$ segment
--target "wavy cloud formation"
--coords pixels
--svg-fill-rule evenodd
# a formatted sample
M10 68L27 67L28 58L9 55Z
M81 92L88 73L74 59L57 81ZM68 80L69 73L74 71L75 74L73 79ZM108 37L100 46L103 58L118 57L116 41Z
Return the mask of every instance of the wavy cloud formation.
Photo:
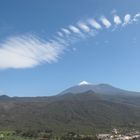
M25 68L34 67L41 64L41 63L48 62L46 63L56 62L58 59L59 55L63 52L64 48L64 46L59 43L55 41L53 41L47 42L37 37L33 36L20 36L22 37L18 37L10 38L0 45L1 46L0 51L0 68Z
M93 27L96 29L101 29L102 27L96 20L92 19L88 19L88 23Z
M61 37L63 37L64 36L62 32L57 32L57 34Z
M118 16L115 11L115 15L113 15L113 22L106 18L106 17L102 16L98 19L91 18L84 21L75 23L75 25L70 25L66 27L61 28L58 32L56 32L52 38L48 40L39 38L39 37L32 35L24 35L16 37L8 37L10 38L4 40L0 45L0 69L15 68L31 68L39 65L43 63L48 63L57 62L60 57L69 46L75 42L76 42L84 38L91 37L95 36L99 31L104 31L100 29L108 29L111 27L114 29L119 25L125 26L131 23L138 22L140 17L140 13L138 13L133 16L129 14L127 14L123 17Z
M69 26L69 27L72 32L80 34L81 32L78 28L72 25Z
M126 25L130 23L131 21L131 16L132 15L129 14L125 15L124 20L123 26L124 25Z
M71 33L68 29L62 28L62 30L66 35L70 35Z
M138 18L140 18L140 13L138 13L134 16L133 21L136 22L138 21Z
M111 27L111 23L107 18L103 17L101 17L101 20L103 24L104 24L106 28L110 28Z
M117 25L121 24L122 22L119 16L118 15L114 15L114 23Z
M90 29L86 24L82 23L78 23L79 28L85 32L90 32Z

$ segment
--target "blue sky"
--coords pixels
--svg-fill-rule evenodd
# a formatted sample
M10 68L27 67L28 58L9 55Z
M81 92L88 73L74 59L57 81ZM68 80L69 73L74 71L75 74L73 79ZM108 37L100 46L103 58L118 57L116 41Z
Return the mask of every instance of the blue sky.
M16 0L8 1L10 0L1 0L0 3L0 93L9 95L10 96L47 96L56 94L68 87L75 85L84 80L94 84L102 83L106 83L125 89L137 91L140 91L140 54L140 0L105 0L107 1L99 0L40 0L26 0L22 1Z

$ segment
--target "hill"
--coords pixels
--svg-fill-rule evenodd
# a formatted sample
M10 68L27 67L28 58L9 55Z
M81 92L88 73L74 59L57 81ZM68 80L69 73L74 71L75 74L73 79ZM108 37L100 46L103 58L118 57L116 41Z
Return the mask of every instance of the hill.
M14 97L0 96L0 129L30 129L28 128L35 129L51 129L57 133L61 133L67 131L78 131L82 133L91 133L94 131L105 131L112 128L117 127L125 127L140 128L140 95L124 94L109 94L97 93L91 90L85 92L76 94L70 93L66 93L66 94L49 97Z

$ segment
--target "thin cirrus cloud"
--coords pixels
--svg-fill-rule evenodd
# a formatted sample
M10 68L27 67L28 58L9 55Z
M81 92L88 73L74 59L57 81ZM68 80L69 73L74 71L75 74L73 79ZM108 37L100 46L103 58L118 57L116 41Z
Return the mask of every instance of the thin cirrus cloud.
M70 35L72 33L67 29L63 28L61 29L66 35Z
M130 23L131 21L131 15L130 14L126 14L124 18L124 21L123 25L126 25Z
M108 29L111 27L115 29L117 26L121 25L125 27L127 25L131 23L138 22L140 17L140 13L138 13L133 16L129 14L127 14L123 17L116 15L116 11L114 16L113 14L113 20L111 21L102 15L99 19L89 18L86 20L82 22L78 22L72 25L70 25L66 27L61 28L59 31L54 34L55 37L51 39L47 40L46 39L42 39L34 35L23 35L16 37L10 37L2 42L0 44L0 69L15 68L17 69L22 68L30 68L35 67L44 63L50 63L57 62L61 56L65 51L70 46L77 41L81 40L81 39L89 37L89 36L92 37L96 35L95 32L104 31L100 29Z
M72 25L70 25L69 28L72 32L79 34L81 33L80 29L79 29L76 27Z
M111 27L111 23L106 17L102 16L100 19L103 24L106 28L110 28Z
M57 32L57 34L61 37L63 37L64 36L62 32Z
M85 38L85 36L77 26L71 25L70 24L69 28L72 32L73 33L73 37L77 36L80 37ZM83 29L82 28L82 30L83 30ZM72 37L71 36L71 38L72 38Z
M121 18L117 15L114 15L114 23L117 25L121 24L122 22Z
M93 27L96 29L101 29L102 27L96 20L92 19L88 19L88 23Z
M85 32L90 32L90 28L84 23L80 22L81 23L78 23L79 28Z
M28 35L30 36L12 37L10 38L3 43L0 44L1 48L0 49L0 68L4 68L2 69L9 68L29 68L34 67L41 64L41 63L45 62L49 63L57 61L59 56L63 51L63 46L59 43L55 41L47 42L37 37Z
M134 16L133 21L133 22L137 22L139 17L140 17L140 13L138 13Z

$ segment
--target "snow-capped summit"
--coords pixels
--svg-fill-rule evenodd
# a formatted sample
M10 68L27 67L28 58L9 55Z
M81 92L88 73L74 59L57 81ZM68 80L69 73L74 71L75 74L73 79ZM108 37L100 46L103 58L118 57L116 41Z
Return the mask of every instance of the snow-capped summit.
M78 84L79 86L84 85L88 85L91 84L86 81L82 81Z

